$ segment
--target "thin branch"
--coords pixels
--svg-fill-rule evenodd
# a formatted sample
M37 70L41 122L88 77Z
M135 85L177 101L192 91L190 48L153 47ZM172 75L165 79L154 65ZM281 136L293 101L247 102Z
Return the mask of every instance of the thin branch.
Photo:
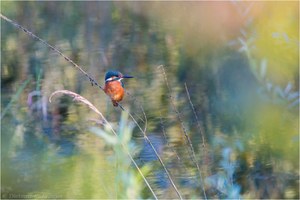
M184 172L188 172L189 171L185 165L182 161L181 159L175 150L170 144L166 135L166 134L162 118L160 115L160 121L163 134L164 138L166 141L168 147L173 151L177 158L178 162L183 168L186 171ZM196 178L192 176L190 177L186 177L185 175L185 179L186 178L196 179L193 181L197 182Z
M183 199L175 184L172 179L171 176L162 160L159 155L152 143L146 134L146 133L141 127L136 120L132 115L130 112L123 108L123 107L119 102L118 106L119 105L123 111L126 111L134 122L143 134L144 138L146 141L151 147L154 152L160 163L164 169L172 186L176 192L180 199Z
M49 98L49 102L51 103L52 98L54 95L61 94L65 94L74 98L72 100L80 102L86 105L92 110L100 116L104 122L110 129L115 136L118 137L117 133L115 131L112 126L103 115L93 104L83 97L76 93L66 90L60 90L53 92ZM123 148L126 152L131 160L142 177L144 181L148 187L155 199L158 199L153 190L148 182L140 169L137 164L134 160L131 154L127 149L123 143L121 143L121 144Z
M160 122L162 130L163 135L168 147L171 149L176 156L178 161L180 162L181 160L179 156L173 147L171 146L167 137L166 134L162 118L160 115Z
M191 100L190 93L188 89L186 82L185 84L185 88L188 99L192 110L197 123L197 127L200 133L202 140L202 146L204 154L204 159L206 164L208 157L208 151L206 147L206 143L204 131L203 127L199 119L195 109L194 105Z
M140 108L141 109L144 116L145 118L145 113L142 105L140 101L134 96L130 93L131 92L126 91L126 95L127 95L133 100L135 105L138 104ZM139 115L136 115L144 124L146 119L142 119Z
M63 57L66 61L70 63L82 73L88 78L92 85L96 85L98 87L102 90L103 90L103 88L87 73L78 65L71 59L55 47L51 45L47 42L34 34L27 29L10 19L5 16L1 13L0 12L0 17L4 20L10 23L16 27L20 29L33 38L39 41L48 47L59 55Z
M179 123L180 121L182 133L185 135L186 142L189 146L192 156L189 154L192 160L196 166L199 173L200 179L202 183L203 184L204 184L201 171L198 163L196 157L194 149L190 138L184 125L184 124L183 120L179 111L176 107L174 100L174 98L171 94L171 89L169 85L166 73L163 65L158 66L158 68L162 71L165 83L167 87L168 91L170 95L169 96L172 107L177 116ZM204 187L202 186L201 188L203 192L205 199L207 199L206 193Z
M145 120L145 127L143 131L142 129L135 119L129 111L127 111L129 115L138 127L143 134L144 138L148 144L149 144L154 152L160 163L164 169L170 182L172 186L176 192L180 199L182 199L182 197L175 184L172 179L170 174L163 162L161 158L156 150L154 146L148 137L146 133L147 125L147 117L145 113L144 109L141 103L132 95L128 92L125 92L138 104L144 116ZM124 111L126 110L121 105L119 102L119 107Z
M22 26L11 20L5 16L0 13L0 17L6 21L10 23L16 27L22 30L27 34L33 38L41 42L59 55L63 57L66 61L70 63L88 78L92 85L96 85L98 87L103 91L104 89L88 74L78 65L72 60L56 48L34 34ZM147 126L146 125L144 131L137 122L130 112L127 111L129 115L142 132L144 135L144 137L149 144L155 153L166 172L168 176L171 183L179 197L182 199L182 198L179 192L171 178L171 177L165 166L162 161L154 147L149 139L146 135L145 131ZM124 112L125 110L123 107L119 102L118 105ZM74 97L79 99L80 100L82 99L76 95L78 95L77 93ZM94 108L90 107L92 105L89 105L90 108L94 110ZM156 197L152 190L151 191L155 197L156 199ZM75 93L73 94L69 93L72 97ZM146 182L149 188L151 186ZM100 116L104 118L104 117L101 113ZM50 97L51 100L51 98L54 94ZM131 160L132 158L130 154ZM135 162L134 164L137 166ZM65 93L68 94L68 93L69 92ZM140 172L139 168L138 169Z
M198 129L199 129L202 140L202 145L204 149L206 148L206 144L205 139L203 126L201 124L197 114L194 106L191 100L189 91L186 83L184 84L185 86L185 88L188 99L191 106L191 108L193 112L194 116L196 120Z

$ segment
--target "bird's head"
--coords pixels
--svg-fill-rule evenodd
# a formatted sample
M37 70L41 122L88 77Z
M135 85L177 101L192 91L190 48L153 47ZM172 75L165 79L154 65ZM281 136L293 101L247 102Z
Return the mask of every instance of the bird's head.
M116 81L120 81L125 78L133 78L133 76L124 75L118 71L112 70L110 70L106 73L105 78L105 82L108 83L106 82Z

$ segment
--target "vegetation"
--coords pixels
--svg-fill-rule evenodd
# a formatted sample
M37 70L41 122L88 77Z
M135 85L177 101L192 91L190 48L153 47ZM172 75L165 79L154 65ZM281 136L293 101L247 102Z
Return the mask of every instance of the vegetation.
M3 1L1 5L1 13L29 30L60 51L63 55L15 26L10 22L1 18L1 168L1 198L72 198L105 199L126 198L130 199L147 198L233 198L299 198L299 34L299 2L68 2L15 2ZM107 69L116 69L135 78L125 82L127 94L120 108L114 108L110 101L97 85L101 87ZM58 92L71 96L54 97ZM77 103L77 101L87 105L90 109Z

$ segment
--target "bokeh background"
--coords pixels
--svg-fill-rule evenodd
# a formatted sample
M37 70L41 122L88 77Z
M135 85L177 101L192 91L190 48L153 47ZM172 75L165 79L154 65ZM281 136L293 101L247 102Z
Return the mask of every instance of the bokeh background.
M234 1L216 2L59 2L16 2L2 1L1 13L25 27L58 49L78 64L100 84L104 83L105 72L111 68L136 77L125 81L125 88L131 94L126 96L122 104L136 119L144 129L145 123L142 107L147 117L147 134L167 167L179 191L184 198L222 198L299 198L299 2L238 2ZM1 18L1 198L154 198L119 143L124 144L130 151L159 198L178 198L170 184L162 167L134 122L120 109L113 107L106 95L68 62L44 45ZM99 109L121 136L117 142L102 135L112 136L110 131L95 122L99 117L85 106L73 101L71 97L57 95L50 104L48 99L52 92L63 89L73 91L85 97ZM191 156L190 145L186 140L185 132L190 138L201 173L201 179Z

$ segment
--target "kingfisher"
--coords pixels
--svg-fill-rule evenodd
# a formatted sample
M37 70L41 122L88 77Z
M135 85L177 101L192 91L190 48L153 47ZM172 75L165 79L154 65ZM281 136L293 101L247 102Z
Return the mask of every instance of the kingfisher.
M118 71L112 70L110 70L106 73L105 78L105 83L104 92L111 98L112 102L115 107L118 106L118 102L122 101L125 92L124 91L124 84L122 81L122 79L127 78L133 78L133 76L124 75Z

